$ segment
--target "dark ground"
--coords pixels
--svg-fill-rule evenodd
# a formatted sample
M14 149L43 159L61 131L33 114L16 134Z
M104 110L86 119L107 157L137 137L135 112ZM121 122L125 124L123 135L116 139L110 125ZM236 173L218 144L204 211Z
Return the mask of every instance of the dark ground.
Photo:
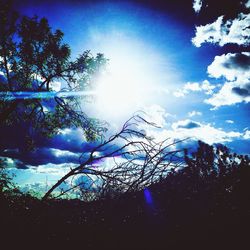
M74 246L84 249L169 249L177 248L184 249L188 247L203 249L228 249L232 247L236 249L249 249L246 244L249 238L250 230L250 166L242 166L221 177L201 177L186 170L179 173L173 173L166 179L157 184L152 185L149 189L152 195L152 203L146 203L143 191L127 194L115 199L106 199L90 203L85 203L78 200L57 200L42 201L27 195L11 195L1 194L1 244L7 243L9 249L17 245L19 249L21 245L37 247L43 245L47 247L55 245L59 247L70 246L70 250Z

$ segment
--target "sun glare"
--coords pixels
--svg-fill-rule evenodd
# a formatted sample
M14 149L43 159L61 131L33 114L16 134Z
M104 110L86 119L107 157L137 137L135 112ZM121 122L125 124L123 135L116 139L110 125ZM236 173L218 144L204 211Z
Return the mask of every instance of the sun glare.
M113 124L120 124L132 116L136 111L144 110L151 105L156 104L166 103L166 94L171 83L176 82L174 73L167 58L162 55L158 48L136 36L129 36L129 32L125 33L114 30L107 34L97 30L93 29L90 36L89 45L95 48L92 52L97 53L101 51L109 61L106 69L96 80L93 89L95 98L89 109L92 115Z
M150 77L147 67L141 58L133 54L129 56L124 55L122 56L118 52L119 58L116 56L111 57L109 63L105 72L99 77L95 91L96 95L95 105L99 111L107 117L116 117L129 116L143 107L147 101L152 83Z
M141 92L143 91L143 86L141 85L142 77L138 77L138 72L132 72L134 71L128 63L123 62L116 64L112 63L107 71L100 77L96 91L97 97L97 105L102 108L104 112L112 114L119 112L125 112L130 111L134 108L137 108L142 100Z

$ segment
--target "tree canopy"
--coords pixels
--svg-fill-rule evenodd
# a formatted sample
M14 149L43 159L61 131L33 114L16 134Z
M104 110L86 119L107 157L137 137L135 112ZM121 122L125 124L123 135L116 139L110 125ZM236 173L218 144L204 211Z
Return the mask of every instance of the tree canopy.
M85 51L73 61L70 56L70 47L63 42L63 33L59 30L52 30L46 18L30 17L24 16L20 17L18 13L12 10L11 5L6 1L0 0L1 7L0 15L0 131L10 127L14 130L18 129L24 143L15 146L22 152L28 152L34 149L37 136L50 137L56 134L63 128L80 127L84 133L86 140L94 140L100 137L98 144L89 151L83 152L79 158L79 163L52 185L44 195L44 199L52 197L64 182L68 182L75 177L82 177L82 181L72 182L68 189L56 193L58 198L73 190L77 190L81 192L83 199L90 200L88 195L93 193L91 189L95 186L94 199L108 193L121 193L139 190L158 182L167 177L172 169L188 166L184 173L191 172L193 176L201 177L206 180L218 176L224 176L228 170L237 167L240 163L249 164L249 158L231 154L227 148L221 145L216 147L216 152L214 147L200 142L197 152L190 156L186 150L183 158L181 154L182 149L176 149L175 144L182 141L174 141L163 138L162 141L157 141L146 135L145 131L140 131L140 122L149 125L154 125L139 115L135 115L125 123L119 132L108 138L101 137L106 128L96 119L88 117L82 110L82 96L75 94L91 88L96 76L107 62L103 54L91 55L90 51ZM107 169L104 169L102 163L106 158L111 160ZM9 180L3 171L3 185L8 186ZM0 139L3 145L4 137L1 132ZM59 89L62 94L58 95ZM6 148L1 148L0 144L0 151Z
M86 140L94 140L100 137L99 144L89 152L83 152L79 160L79 166L75 167L48 189L43 199L51 197L52 192L59 187L63 182L68 181L71 177L82 175L83 179L95 177L102 185L97 196L110 189L120 192L139 189L150 184L165 175L167 168L171 166L173 158L180 150L168 150L172 144L166 140L156 142L141 131L137 124L141 122L152 125L139 115L135 115L125 123L120 132L107 139L101 137L106 128L97 120L89 117L81 110L82 96L77 94L84 90L89 90L97 75L107 62L103 54L91 55L90 51L85 51L74 60L70 59L70 47L63 42L63 33L59 30L54 30L50 27L47 18L20 16L12 10L9 3L0 0L2 7L0 13L0 117L0 127L2 131L7 127L11 127L13 132L18 127L18 132L22 139L20 145L15 145L19 152L24 153L31 151L36 147L36 138L41 137L51 137L62 129L73 127L82 128L85 135ZM101 166L96 167L96 163L107 158L114 159L106 172ZM78 183L68 189L72 190L78 187L84 194L83 183ZM5 136L1 136L4 151L8 146L8 140L4 141ZM115 161L117 156L122 158L121 162ZM59 85L60 95L56 94L58 90L56 85Z
M101 135L104 129L97 120L89 117L81 110L81 96L67 95L63 97L55 94L59 90L69 93L72 92L82 91L90 87L95 75L107 61L102 54L91 55L90 51L85 51L74 60L70 58L71 51L69 45L63 42L63 32L60 30L53 30L50 26L46 18L21 16L11 8L11 4L6 1L1 0L0 19L0 128L13 126L21 128L25 142L26 150L31 150L34 146L34 134L38 132L44 136L51 137L61 129L69 127L81 127L85 134L86 140L92 140ZM59 84L59 89L55 87Z

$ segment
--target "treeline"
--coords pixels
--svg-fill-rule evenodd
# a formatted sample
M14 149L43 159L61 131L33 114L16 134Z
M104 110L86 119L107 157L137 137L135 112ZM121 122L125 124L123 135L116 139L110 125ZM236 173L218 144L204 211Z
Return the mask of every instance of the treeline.
M224 146L220 145L214 147L200 142L197 151L191 154L185 152L186 167L178 171L172 170L167 177L141 191L126 193L119 197L115 197L111 194L100 200L88 203L78 200L52 200L42 201L28 195L19 194L16 190L11 194L1 190L1 229L5 231L2 235L10 244L14 243L10 240L15 232L15 238L22 242L38 241L49 243L56 243L83 244L87 248L106 247L120 249L165 249L169 246L182 246L188 244L194 244L199 246L203 249L207 246L213 247L217 245L224 248L233 244L238 247L247 240L250 215L250 162L248 156L233 154Z

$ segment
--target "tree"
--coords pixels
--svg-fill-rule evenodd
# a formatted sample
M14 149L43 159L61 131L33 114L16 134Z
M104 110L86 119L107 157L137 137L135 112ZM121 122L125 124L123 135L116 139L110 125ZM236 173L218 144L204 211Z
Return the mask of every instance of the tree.
M71 95L57 95L53 88L56 81L60 81L62 85L62 90L66 93L81 91L90 87L95 75L107 61L101 53L94 58L89 51L85 51L74 61L70 60L70 49L68 45L63 42L63 35L62 31L58 30L53 31L46 18L30 17L19 17L19 14L12 10L11 5L7 1L1 0L0 19L0 130L10 126L21 127L23 132L23 137L26 146L25 150L30 150L35 147L34 140L34 134L38 132L44 136L51 137L61 129L68 127L82 127L87 140L92 140L101 135L105 128L95 119L89 118L81 109L81 101L82 97Z
M249 166L250 162L249 161L249 157L246 155L239 155L235 153L230 152L230 149L224 145L220 144L213 146L207 144L201 141L198 141L198 146L197 151L189 155L187 150L185 150L185 154L184 158L187 165L188 170L195 174L195 173L204 179L210 177L222 177L227 175L231 173L240 167L244 167Z
M63 43L63 33L59 30L53 31L45 18L31 17L21 17L11 9L10 4L6 1L0 0L0 71L1 75L0 82L0 130L10 126L19 128L25 145L19 145L19 150L29 151L35 148L35 139L37 134L48 137L55 135L60 129L72 127L82 127L87 140L94 140L99 139L99 144L88 154L84 152L79 166L73 169L51 187L45 195L44 199L50 197L53 191L58 188L67 180L72 177L81 175L89 178L93 184L98 181L95 198L108 192L127 192L140 189L156 181L164 176L172 165L172 161L177 161L179 150L170 151L168 141L156 142L138 129L137 125L141 122L149 123L140 116L136 115L126 122L120 132L107 139L101 137L106 128L96 120L88 117L81 109L81 97L75 96L72 92L78 92L90 87L95 78L96 74L100 71L107 61L101 53L95 57L91 56L90 52L86 51L74 61L70 60L70 49L68 45ZM97 162L107 158L113 158L113 164L107 169L97 167ZM60 195L79 187L83 192L87 186L80 182L64 191ZM63 92L58 95L54 90L55 81L60 81L63 87ZM123 161L116 161L116 157L120 157Z
M0 160L0 195L4 193L5 192L3 191L10 190L14 187L11 176L8 175L5 170L3 166L3 163L1 159Z
M64 182L77 176L85 177L82 182L72 183L71 187L61 192L55 197L59 197L73 190L78 189L85 194L92 193L92 199L96 199L108 195L116 196L118 194L140 190L166 177L171 169L179 167L183 164L182 159L179 154L184 150L173 150L171 147L182 141L177 141L169 142L169 139L161 141L156 141L152 138L146 135L140 128L141 123L153 126L155 125L147 121L140 115L135 115L127 121L119 132L106 139L102 140L97 146L92 149L90 153L83 153L81 157L79 166L73 168L64 176L60 179L48 190L43 199L49 198L55 190L59 188ZM112 159L107 168L103 167L103 159ZM95 186L94 195L91 187Z

